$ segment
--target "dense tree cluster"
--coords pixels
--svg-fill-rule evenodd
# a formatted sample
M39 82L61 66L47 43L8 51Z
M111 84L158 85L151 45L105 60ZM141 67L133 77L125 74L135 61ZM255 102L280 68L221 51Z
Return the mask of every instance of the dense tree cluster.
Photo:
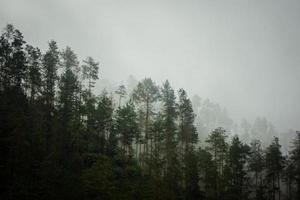
M267 148L263 148L259 140L254 140L249 144L243 143L237 135L230 137L225 128L215 127L200 145L195 122L196 116L193 110L195 107L184 89L180 89L177 95L167 80L159 87L151 78L146 78L137 83L132 90L127 91L125 86L121 85L116 91L117 101L105 91L99 95L95 95L93 91L99 72L99 63L89 56L80 64L77 56L69 46L60 51L55 41L49 41L48 50L44 53L25 42L21 32L8 24L0 37L0 175L0 198L9 200L14 199L156 199L172 199L243 200L254 199L258 200L293 199L300 199L300 132L297 131L289 157L282 154L279 139L274 137ZM232 124L229 119L227 124Z

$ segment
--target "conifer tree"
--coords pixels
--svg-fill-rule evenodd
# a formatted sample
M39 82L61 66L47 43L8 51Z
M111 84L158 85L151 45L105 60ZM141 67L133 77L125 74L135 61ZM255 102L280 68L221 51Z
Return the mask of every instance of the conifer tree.
M121 106L121 102L122 98L124 98L126 96L127 92L126 91L126 87L124 85L120 85L116 91L115 92L118 96L119 94L119 108Z
M92 93L92 88L94 87L95 81L99 79L98 74L99 67L99 63L95 61L92 57L87 57L86 60L83 60L84 65L82 67L83 80L87 80L88 84L88 91L90 97Z
M225 133L226 131L222 128L220 127L212 131L206 140L207 145L206 150L212 154L213 160L217 169L216 183L217 193L217 198L221 198L220 197L224 192L224 171L225 161L228 149L228 145L226 141L227 136Z
M168 191L174 195L177 193L173 190L180 187L180 179L181 178L180 173L181 172L180 167L179 158L177 152L177 147L178 143L177 138L178 134L176 121L177 121L178 114L175 100L176 100L175 94L168 80L166 80L163 85L161 89L161 99L163 104L162 109L162 127L160 131L162 132L162 144L163 148L162 148L164 163L165 163L164 170L164 179L169 188L168 187Z
M193 112L192 105L190 100L187 96L185 90L181 89L179 91L179 101L177 107L178 107L179 125L179 133L178 135L181 141L182 155L186 149L187 151L191 145L196 144L198 139L197 136L196 129L194 125L195 115Z
M224 172L225 177L226 181L226 188L227 186L226 197L229 199L235 200L242 199L248 199L248 191L249 187L248 183L248 179L245 167L247 157L248 157L250 149L249 146L245 145L240 141L238 136L234 136L232 140L231 144L229 148L228 155Z
M84 65L82 65L82 75L83 81L87 81L87 90L82 91L83 94L80 97L80 101L81 99L85 102L83 110L84 114L87 118L86 120L87 122L87 131L89 132L94 131L94 127L95 115L96 110L95 109L96 99L92 92L92 87L93 89L95 85L95 81L99 79L98 74L99 67L99 63L95 61L92 57L87 57L86 60L83 60Z
M39 95L41 88L42 84L41 73L41 54L40 50L29 45L26 46L27 60L26 82L26 86L25 87L29 89L30 94L29 94L31 102L36 99L36 96Z
M58 76L57 72L59 65L59 60L60 62L58 48L56 42L52 40L52 41L49 42L48 46L49 46L47 51L46 52L43 57L42 64L43 62L43 82L44 80L43 89L43 94L45 101L45 103L48 108L47 114L48 113L50 114L53 110L54 109L55 91L56 82L58 81Z
M202 199L215 200L218 198L217 195L217 175L218 175L216 166L211 153L210 153L204 149L199 148L198 153L198 157L199 165L198 163L199 177L199 184L202 192L202 196L201 194Z
M176 137L176 120L177 116L174 91L171 87L168 81L166 81L163 85L162 89L161 90L161 94L163 105L163 111L162 115L163 119L163 128L164 132L165 148L166 170L166 174L168 177L168 172L172 170L173 164L172 165L172 160L176 159L176 148L177 144Z
M299 199L300 197L300 131L296 131L296 136L294 140L293 141L293 148L291 152L291 160L293 164L294 168L294 179L296 183L296 199Z
M279 144L279 140L276 136L271 144L267 147L266 152L266 177L268 184L268 195L270 199L276 199L276 195L279 200L281 198L281 194L280 183L282 172L284 165L284 157L282 156L281 149L280 151L281 145Z
M139 82L136 88L133 92L133 100L137 102L138 103L142 103L145 107L145 111L144 138L144 153L147 161L150 153L151 156L151 152L149 152L149 140L151 144L151 136L149 130L150 130L152 111L152 104L156 102L158 100L159 96L159 90L155 83L149 78L146 78ZM151 174L151 170L149 167L149 171Z
M135 109L133 104L134 103L130 102L121 107L119 107L116 112L116 130L120 137L121 147L125 153L125 154L133 156L132 155L132 144L134 137L137 133L139 129L137 122L137 114L135 113Z
M65 125L66 129L70 131L70 129L67 129L72 127L72 123L75 123L75 111L77 110L76 106L76 102L77 94L79 86L77 74L74 73L77 72L78 64L78 62L76 54L74 53L70 47L66 47L66 49L61 53L62 59L63 74L61 76L59 86L59 100L61 116L61 119Z
M26 43L23 39L22 33L17 29L16 30L12 24L8 24L5 28L3 33L0 38L0 84L1 82L0 88L6 88L13 87L18 90L22 90L21 86L25 81L26 66L27 68L26 62L25 43Z
M179 101L177 105L179 121L179 125L178 126L179 128L178 135L180 142L180 151L181 165L182 185L185 190L188 186L187 177L188 179L187 173L190 173L187 171L188 163L189 165L187 155L193 156L192 155L193 149L193 145L197 143L197 136L196 129L194 125L195 114L193 112L192 105L190 100L187 96L185 90L181 89L179 91Z
M263 171L265 168L265 159L263 150L261 146L261 141L259 140L253 140L250 145L250 154L248 159L248 163L250 172L254 173L254 175L255 195L256 199L262 199L259 196L264 189L263 176Z
M111 151L107 149L106 148L106 141L110 139L110 141L114 143L116 138L116 133L112 132L113 126L113 106L112 99L108 96L106 92L105 92L100 96L96 110L96 118L95 123L97 141L99 141L99 143L97 143L97 145L101 153L105 153L105 150Z
M32 156L29 154L31 149L27 148L30 143L31 137L28 127L32 124L28 112L30 108L27 97L25 93L24 83L26 82L26 73L27 69L26 58L25 43L22 33L10 24L8 24L4 29L0 37L0 147L1 145L0 161L1 171L0 169L1 182L0 186L3 193L0 194L1 199L17 198L21 194L20 191L28 191L28 181L29 181Z

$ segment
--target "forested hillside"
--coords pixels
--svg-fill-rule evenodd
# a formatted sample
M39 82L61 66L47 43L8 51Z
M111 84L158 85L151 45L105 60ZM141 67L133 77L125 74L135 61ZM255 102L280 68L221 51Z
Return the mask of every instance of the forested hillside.
M0 159L0 199L6 200L19 199L73 199L99 200L152 199L171 200L175 199L198 200L243 200L252 199L261 200L300 199L300 132L295 131L293 140L289 142L291 149L287 155L282 153L280 140L276 137L268 137L269 145L265 149L262 145L261 138L252 134L246 143L236 135L232 136L227 131L232 122L223 111L216 107L217 112L223 113L224 127L215 127L210 121L200 120L212 112L205 108L215 107L207 102L197 105L197 99L192 101L184 89L174 90L167 79L162 85L158 85L150 78L141 79L131 91L122 84L114 94L94 90L95 82L103 76L98 62L89 56L81 62L74 51L69 47L61 49L55 41L50 41L47 50L43 52L25 42L21 32L11 25L7 25L3 30L0 40ZM201 135L203 131L195 126L200 126L209 135ZM257 130L258 136L262 129L252 128L253 132ZM248 130L249 126L245 121L243 128ZM259 127L260 121L252 127Z

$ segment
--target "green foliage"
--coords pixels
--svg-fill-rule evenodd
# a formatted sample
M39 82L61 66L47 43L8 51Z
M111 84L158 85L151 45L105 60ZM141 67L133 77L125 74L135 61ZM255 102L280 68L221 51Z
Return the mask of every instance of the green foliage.
M216 182L216 186L217 198L219 198L223 195L224 191L224 168L226 163L225 162L228 149L228 145L226 141L227 136L225 133L226 131L222 128L221 127L212 131L210 135L208 137L206 141L207 145L206 150L212 154L212 157L216 167L217 171Z
M128 103L123 107L119 107L116 112L116 117L115 121L116 125L116 132L119 134L121 143L122 143L122 147L125 153L132 154L132 150L131 146L135 135L139 132L139 128L137 122L137 114L135 113L135 109L133 104L132 103Z
M152 136L150 132L150 128L152 120L151 121L152 114L153 116L152 109L152 104L156 102L159 98L160 97L159 90L159 89L153 81L149 78L145 78L145 79L138 83L138 84L135 90L133 91L132 96L133 101L144 106L144 110L145 116L143 120L144 122L143 126L144 134L144 142L143 140L144 151L142 155L140 151L141 162L142 161L146 164L148 169L147 170L150 175L151 171L151 167L149 164L149 160L150 156L152 153ZM149 144L150 146L150 153L149 150Z
M91 95L91 90L94 86L95 82L98 78L99 63L95 61L92 57L87 57L86 60L82 61L84 62L84 66L83 64L82 69L83 79L88 81L88 87L89 95Z
M217 187L217 175L218 177L217 171L217 167L214 162L211 154L207 151L203 149L199 148L198 153L198 160L199 180L200 178L199 184L203 199L208 199L210 200L217 199L217 193L216 195Z
M187 146L184 148L188 148L189 144L196 144L198 139L197 136L196 129L194 125L195 115L193 112L193 110L191 102L186 93L185 90L181 89L179 91L179 101L177 106L178 108L178 113L180 122L179 125L180 129L179 133L179 137L183 144Z
M281 176L284 164L284 158L280 150L281 146L279 143L279 138L275 137L272 143L267 147L266 152L266 177L268 184L269 194L269 198L276 199L276 195L279 199L281 195L280 186L280 176Z
M248 189L249 191L248 179L245 167L246 161L248 157L250 149L249 146L245 145L239 140L238 136L234 136L231 145L230 145L226 164L224 172L225 179L226 185L226 198L234 200L234 199L238 200L239 199L248 199Z
M83 171L82 174L81 178L83 186L84 191L87 199L112 199L112 197L116 191L115 185L114 180L115 182L115 176L113 172L113 163L108 157L102 156L89 168Z
M199 146L198 136L195 125L195 116L192 104L185 90L180 89L177 97L168 80L160 88L149 78L144 79L128 91L133 91L129 101L121 104L121 100L127 94L125 86L121 85L115 93L119 97L119 106L115 106L118 102L114 102L113 94L109 95L105 92L98 96L94 94L92 90L98 77L99 63L89 56L81 66L76 55L69 46L60 52L55 41L51 41L44 55L39 49L26 44L21 33L11 25L7 25L0 37L0 191L0 198L9 200L18 199L110 199L114 200L149 199L165 200L184 199L206 199L210 200L229 199L278 199L282 197L289 199L299 199L300 185L300 133L296 132L297 136L293 142L293 147L287 159L282 155L278 138L275 138L271 145L264 150L259 140L253 141L249 146L241 142L237 136L233 136L231 144L227 143L227 132L221 127L211 131L206 140L205 149ZM272 132L272 126L265 120L257 120L252 131L257 133ZM202 113L211 114L209 109L213 108L214 112L221 112L219 107L208 102L201 103L200 98L195 97L194 108L199 110L202 104L208 104ZM230 127L232 123L224 113L224 126ZM249 132L249 127L246 122L244 128ZM205 122L207 128L213 126Z
M296 182L296 186L297 190L296 194L296 198L300 198L300 131L296 131L296 136L294 140L293 141L293 148L291 152L291 162L292 162L290 167L288 168L292 168L292 174L293 178L292 180ZM291 191L290 191L291 193L293 192Z
M121 106L121 102L122 98L124 98L126 96L127 92L126 91L126 87L124 85L120 85L119 87L115 92L118 96L119 94L119 108Z

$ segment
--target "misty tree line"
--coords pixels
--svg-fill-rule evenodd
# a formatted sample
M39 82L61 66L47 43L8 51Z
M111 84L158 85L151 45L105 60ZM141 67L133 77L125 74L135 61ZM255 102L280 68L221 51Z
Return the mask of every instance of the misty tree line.
M142 79L132 91L128 92L125 86L121 85L115 93L118 101L114 101L112 95L105 92L98 96L92 92L99 75L99 63L89 56L80 63L76 55L70 47L60 50L55 41L50 41L45 53L25 42L21 33L11 25L7 25L0 38L0 161L0 199L168 199L201 199L216 200L255 199L259 200L292 199L300 199L300 132L296 132L289 155L282 155L279 139L275 136L267 147L263 148L260 140L255 139L247 144L241 141L237 135L230 137L225 129L215 127L204 140L200 143L195 121L197 117L194 112L192 102L183 88L176 93L167 80L160 86L149 78Z
M264 117L257 117L252 123L245 119L242 119L240 123L235 122L229 115L226 109L222 107L217 103L214 102L209 99L204 99L196 94L191 97L192 107L193 105L193 110L196 115L195 120L195 125L199 135L200 144L205 146L205 140L212 130L218 127L222 127L228 131L229 138L237 134L243 142L250 143L254 139L258 139L262 141L263 146L266 146L270 144L274 136L279 138L283 147L283 151L284 153L288 152L290 146L290 142L295 134L295 130L290 130L287 132L280 132L276 129L274 125ZM136 86L138 82L134 76L130 75L126 82L127 90L129 94L133 91ZM97 86L99 88L107 89L109 91L114 91L117 89L110 82L106 81L100 80ZM118 102L118 97L113 94L113 99ZM127 95L127 101L131 95Z

